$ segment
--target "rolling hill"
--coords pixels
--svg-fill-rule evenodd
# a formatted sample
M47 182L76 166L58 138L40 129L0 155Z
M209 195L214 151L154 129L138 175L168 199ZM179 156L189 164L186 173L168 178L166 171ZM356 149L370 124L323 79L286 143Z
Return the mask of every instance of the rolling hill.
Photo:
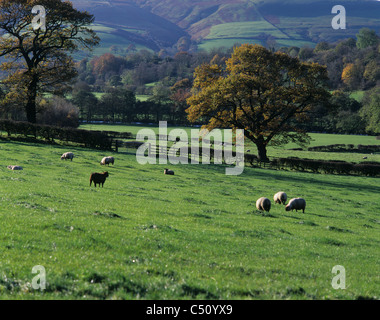
M329 0L321 1L310 0L298 1L258 0L200 0L196 1L184 0L120 0L100 1L74 0L72 4L79 9L86 10L95 15L96 23L94 27L102 39L101 49L107 51L113 44L121 48L126 48L132 44L139 48L145 48L156 51L161 49L180 48L184 50L207 49L214 47L227 46L245 42L265 44L269 41L274 42L281 46L312 46L321 41L333 42L343 38L354 37L360 28L367 27L377 30L380 25L379 13L380 9L380 2L374 0L354 1L344 0L338 4L345 6L347 17L347 29L334 30L331 25L331 21L336 14L331 13L332 7L338 3Z
M95 17L95 23L94 28L102 40L101 47L97 52L103 53L102 51L108 51L109 47L114 45L125 48L132 44L138 48L144 48L156 51L164 48L173 46L181 37L186 36L186 32L175 24L166 19L152 13L148 10L139 7L129 1L112 1L108 2L100 1L73 1L74 6L79 9L91 12Z

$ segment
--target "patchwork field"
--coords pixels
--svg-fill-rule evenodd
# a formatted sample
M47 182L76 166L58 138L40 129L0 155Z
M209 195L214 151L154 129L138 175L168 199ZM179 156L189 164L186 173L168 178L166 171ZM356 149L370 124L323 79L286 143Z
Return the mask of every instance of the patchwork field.
M116 1L91 1L73 0L74 5L81 10L86 10L95 15L95 23L94 28L102 40L100 46L94 50L93 54L98 55L109 52L110 47L115 46L119 49L119 54L125 54L125 50L132 42L139 49L143 48L157 52L161 49L171 49L183 37L191 38L201 51L221 47L231 47L236 44L251 43L266 44L267 39L271 39L271 45L275 39L277 47L288 46L313 47L319 42L325 41L333 42L350 37L355 38L359 30L364 27L376 30L379 26L378 14L379 10L379 1L342 1L338 3L346 8L347 24L346 29L334 30L330 24L335 15L331 13L335 2L327 0L321 1L287 1L269 0L261 1L255 0L243 1L235 0L201 1L196 2L183 0L179 1L173 0L158 1L154 0L137 0L133 2L124 0ZM76 60L83 58L86 54L82 53L75 56Z
M380 224L379 179L362 177L325 175L247 168L241 176L225 176L225 166L207 165L188 165L170 166L175 172L175 176L162 175L166 165L138 165L135 155L114 153L115 165L106 169L99 164L102 157L110 154L101 151L0 140L0 220L0 296L4 299L362 299L379 299L379 232ZM274 193L281 190L286 191L289 197L304 197L307 202L306 212L286 212L283 205L273 205L269 214L256 211L255 202L261 195L272 199ZM42 265L46 271L47 288L42 291L31 288L34 275L31 268ZM346 271L346 289L332 289L332 267L342 265ZM90 172L108 170L110 174L103 188L89 187ZM60 154L72 150L76 156L72 162L60 160ZM11 171L6 168L11 164L24 166L23 171Z

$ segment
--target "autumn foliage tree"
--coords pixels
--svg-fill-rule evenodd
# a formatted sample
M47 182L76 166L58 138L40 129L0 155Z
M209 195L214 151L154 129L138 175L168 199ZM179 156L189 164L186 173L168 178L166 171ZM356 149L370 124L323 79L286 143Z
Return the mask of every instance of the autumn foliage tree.
M8 75L1 83L8 88L5 100L10 103L15 102L23 105L29 122L36 123L37 99L43 93L50 92L56 94L62 93L67 90L70 82L77 74L73 60L70 55L80 49L89 49L98 44L99 40L95 33L89 26L94 20L93 16L86 12L81 12L75 9L70 1L50 0L0 0L0 56L7 60L1 64L0 69ZM45 27L33 28L32 22L35 17L31 10L37 5L42 6L46 11Z
M263 161L268 161L267 152L268 143L279 145L289 142L306 143L309 139L308 135L297 126L298 123L307 121L309 112L317 105L326 102L329 96L327 89L327 69L318 64L301 63L298 59L279 52L274 53L258 45L246 44L235 48L231 56L226 62L225 66L204 64L196 68L192 96L186 100L190 106L187 110L189 120L193 122L197 120L208 121L205 126L208 130L224 127L244 129L245 137L252 141L257 147L259 158Z
M176 115L179 120L186 119L186 114L185 110L188 108L186 100L191 96L190 90L191 92L191 81L187 78L178 81L170 88L171 92L170 98L172 102L171 113L171 117L172 115L171 121L175 121Z
M363 72L359 64L350 63L345 66L345 67L342 72L342 76L341 77L343 82L347 87L347 88L353 90L351 89L357 88L360 84Z
M118 74L120 70L126 63L125 59L116 56L110 53L106 53L98 57L94 57L94 58L91 62L93 74L100 75L104 77L108 74Z

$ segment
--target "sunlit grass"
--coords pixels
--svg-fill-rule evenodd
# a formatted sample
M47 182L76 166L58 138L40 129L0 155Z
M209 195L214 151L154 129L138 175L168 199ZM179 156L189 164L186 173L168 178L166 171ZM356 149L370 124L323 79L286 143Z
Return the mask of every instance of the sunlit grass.
M104 168L99 163L105 152L71 147L76 156L73 161L61 161L60 156L68 148L17 142L0 141L0 202L1 233L0 238L0 293L2 298L21 299L257 299L332 299L378 298L378 237L380 204L378 200L379 188L378 179L372 178L324 175L246 168L241 176L225 176L225 166L206 165L139 165L134 155L111 153L116 157L115 166ZM286 212L283 206L273 204L270 213L259 213L255 207L255 200L263 195L270 198L279 190L287 191L289 197L303 196L307 201L306 213ZM345 266L347 273L347 290L336 290L331 287L332 267L339 264ZM30 272L36 264L46 268L47 288L42 292L32 289L31 284L34 275ZM108 170L110 174L103 188L89 187L90 172ZM10 171L5 167L10 164L18 164L25 168L21 171ZM175 171L175 176L163 176L163 169L169 166Z

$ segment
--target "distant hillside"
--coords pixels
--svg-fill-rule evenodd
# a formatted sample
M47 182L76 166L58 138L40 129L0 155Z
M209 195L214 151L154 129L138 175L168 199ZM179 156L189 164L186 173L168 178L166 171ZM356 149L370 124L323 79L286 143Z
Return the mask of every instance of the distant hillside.
M331 21L334 16L331 12L332 7L338 3L334 1L324 1L304 0L300 1L256 0L125 0L95 1L73 0L74 6L80 9L84 9L94 14L96 18L96 23L95 27L103 41L101 50L106 51L113 45L125 49L132 44L138 49L145 48L157 51L161 49L180 48L184 50L195 49L208 49L213 47L228 46L244 42L265 44L269 42L282 46L312 46L321 41L333 42L341 38L354 37L360 28L367 27L378 30L380 26L380 2L375 0L361 1L348 0L340 1L339 5L344 5L347 13L347 30L334 30L331 26Z

